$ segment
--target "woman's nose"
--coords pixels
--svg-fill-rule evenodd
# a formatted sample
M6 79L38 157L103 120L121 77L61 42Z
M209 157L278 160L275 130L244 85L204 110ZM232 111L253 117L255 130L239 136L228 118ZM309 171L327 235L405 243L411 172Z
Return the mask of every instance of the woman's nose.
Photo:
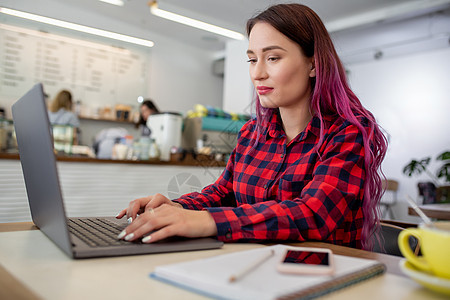
M250 73L252 74L250 74L253 80L260 80L264 79L268 77L268 74L266 69L263 63L257 62L252 67Z

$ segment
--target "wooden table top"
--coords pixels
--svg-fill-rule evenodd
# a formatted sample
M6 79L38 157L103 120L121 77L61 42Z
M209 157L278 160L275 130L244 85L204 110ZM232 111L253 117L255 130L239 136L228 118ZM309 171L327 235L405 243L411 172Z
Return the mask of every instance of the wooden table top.
M418 207L428 216L428 217L433 218L440 220L450 220L450 203L437 203L435 204L425 204ZM411 207L408 207L408 214L417 216L418 215L415 210Z

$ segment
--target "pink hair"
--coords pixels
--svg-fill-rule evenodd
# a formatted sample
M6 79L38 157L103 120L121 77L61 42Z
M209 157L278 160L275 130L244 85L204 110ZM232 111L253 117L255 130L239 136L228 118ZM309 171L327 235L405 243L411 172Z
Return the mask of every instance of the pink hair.
M364 221L361 236L363 248L370 250L374 247L374 240L380 241L379 233L380 229L378 205L383 193L381 164L384 158L387 148L387 141L373 115L363 107L360 101L350 88L347 81L345 70L337 54L331 39L325 27L317 14L306 6L299 4L279 4L269 8L247 22L247 30L248 36L256 22L266 22L299 45L307 57L314 57L316 72L316 78L311 80L312 92L310 102L310 111L320 119L321 126L319 142L316 146L316 152L320 147L324 139L323 116L336 113L341 117L358 127L362 133L365 153L365 165L366 177L364 183L364 197L362 207ZM257 124L261 124L270 119L275 110L264 108L256 101ZM356 114L365 117L368 121L368 132L357 119ZM259 133L264 130L263 126L258 126Z

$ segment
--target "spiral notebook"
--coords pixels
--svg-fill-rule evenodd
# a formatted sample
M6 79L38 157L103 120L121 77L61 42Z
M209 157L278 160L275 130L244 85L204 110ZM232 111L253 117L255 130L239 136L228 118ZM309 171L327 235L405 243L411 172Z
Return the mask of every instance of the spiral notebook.
M276 270L276 266L280 259L286 246L282 245L277 245L251 250L238 252L197 260L156 267L150 275L151 277L213 298L230 299L312 299L360 282L381 274L385 272L385 266L377 261L366 259L338 255L334 255L336 269L334 275L289 275L280 273ZM241 268L255 257L259 256L273 248L275 254L243 278L235 282L229 282L229 277L236 270Z

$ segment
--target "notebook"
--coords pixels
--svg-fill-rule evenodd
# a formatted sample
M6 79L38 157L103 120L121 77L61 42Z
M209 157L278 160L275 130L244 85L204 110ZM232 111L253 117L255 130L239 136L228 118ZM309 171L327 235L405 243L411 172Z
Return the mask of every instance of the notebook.
M292 275L279 273L275 268L282 256L286 245L276 245L256 249L226 254L208 258L156 267L150 275L151 277L213 298L228 299L307 299L316 298L351 285L381 274L385 272L385 266L377 261L366 259L338 255L334 255L335 271L333 275ZM230 276L254 259L273 249L275 254L238 281L229 282Z
M97 218L66 218L63 199L56 164L52 134L45 103L42 84L38 83L12 106L13 119L30 209L33 222L46 236L72 258L81 258L128 255L210 249L223 247L223 243L213 238L204 238L192 239L176 237L152 244L146 244L117 241L116 237L127 225L126 220L118 220L113 217ZM99 226L110 238L105 237L105 233L93 233ZM124 199L124 206L128 203L130 199Z

